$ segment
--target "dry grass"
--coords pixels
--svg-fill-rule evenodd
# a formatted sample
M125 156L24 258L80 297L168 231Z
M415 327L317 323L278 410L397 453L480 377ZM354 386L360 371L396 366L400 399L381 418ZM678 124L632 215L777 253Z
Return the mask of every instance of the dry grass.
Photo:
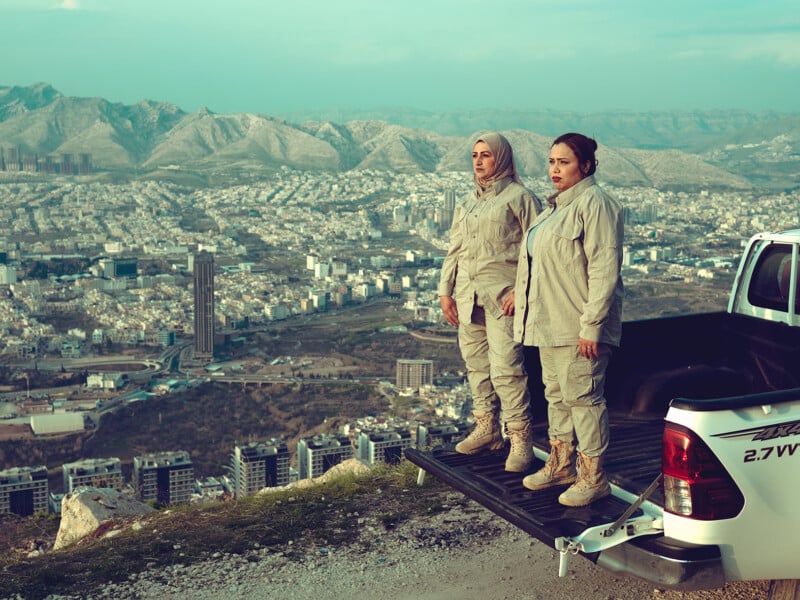
M431 477L423 488L416 485L416 466L405 463L395 467L377 467L365 475L345 475L318 487L282 491L209 505L172 507L141 517L139 530L129 528L112 539L89 539L63 550L28 559L25 550L33 539L54 539L58 524L57 518L40 516L24 519L8 517L0 521L0 542L3 548L0 559L3 598L14 598L17 593L27 600L41 599L53 593L84 595L97 585L126 580L129 575L148 569L160 569L173 564L186 565L209 558L216 553L245 555L260 548L281 547L284 551L301 552L310 545L334 547L352 539L360 518L372 516L389 529L414 516L429 515L446 509L442 502L446 488ZM380 492L380 503L374 500Z

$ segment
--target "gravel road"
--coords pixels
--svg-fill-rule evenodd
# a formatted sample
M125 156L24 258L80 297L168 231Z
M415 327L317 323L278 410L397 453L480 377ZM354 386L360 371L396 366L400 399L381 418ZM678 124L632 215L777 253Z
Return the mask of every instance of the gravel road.
M685 593L658 589L640 580L613 574L580 557L572 557L566 577L558 578L558 553L473 502L432 517L415 518L387 531L375 518L362 518L350 544L335 548L315 547L300 539L280 548L260 548L245 556L215 555L213 559L186 567L175 567L132 574L127 583L102 586L90 596L96 600L183 600L187 599L334 600L364 597L386 600L643 600L676 600L767 599L768 582L736 583L722 589ZM65 600L68 596L50 596L48 600Z

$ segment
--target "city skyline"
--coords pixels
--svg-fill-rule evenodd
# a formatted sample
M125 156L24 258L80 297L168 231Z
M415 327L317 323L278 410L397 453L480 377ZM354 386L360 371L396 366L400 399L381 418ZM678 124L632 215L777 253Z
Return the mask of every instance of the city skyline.
M214 112L275 114L346 107L406 107L426 110L527 109L575 110L580 112L721 109L796 111L800 79L800 19L794 3L787 0L647 3L620 0L600 5L583 0L554 5L538 1L501 0L491 5L475 2L377 4L356 0L332 4L309 0L281 4L234 0L223 5L145 0L134 3L97 0L6 0L0 7L4 28L0 50L18 59L5 64L3 85L29 85L44 80L71 96L106 98L132 104L144 98L171 102L190 112L206 106Z

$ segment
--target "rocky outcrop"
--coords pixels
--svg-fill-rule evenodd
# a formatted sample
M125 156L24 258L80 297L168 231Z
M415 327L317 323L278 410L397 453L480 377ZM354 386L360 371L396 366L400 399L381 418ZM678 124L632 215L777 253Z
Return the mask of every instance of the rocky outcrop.
M112 531L120 531L119 524L127 517L153 512L153 508L120 491L106 488L81 487L64 496L62 503L61 521L53 549L58 550L90 536L108 535Z
M371 470L371 466L367 463L359 459L352 458L346 460L330 469L321 475L315 478L299 480L286 486L281 486L264 488L258 493L267 493L284 490L310 487L326 483L331 480L342 476L346 474L353 474L358 475L367 473Z

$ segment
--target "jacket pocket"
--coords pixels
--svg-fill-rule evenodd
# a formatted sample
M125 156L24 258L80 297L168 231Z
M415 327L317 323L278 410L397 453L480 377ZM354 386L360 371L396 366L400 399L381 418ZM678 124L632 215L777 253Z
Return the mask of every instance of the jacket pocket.
M579 222L570 221L559 223L550 230L553 240L556 260L565 264L570 264L576 262L584 262L584 256L582 244L583 228Z
M552 235L567 240L576 240L580 239L583 233L583 227L580 222L573 220L568 220L554 224L551 230Z
M511 245L517 245L521 236L521 227L517 221L516 217L513 213L506 205L493 208L484 215L486 231L485 239L493 247L496 252L504 251Z

